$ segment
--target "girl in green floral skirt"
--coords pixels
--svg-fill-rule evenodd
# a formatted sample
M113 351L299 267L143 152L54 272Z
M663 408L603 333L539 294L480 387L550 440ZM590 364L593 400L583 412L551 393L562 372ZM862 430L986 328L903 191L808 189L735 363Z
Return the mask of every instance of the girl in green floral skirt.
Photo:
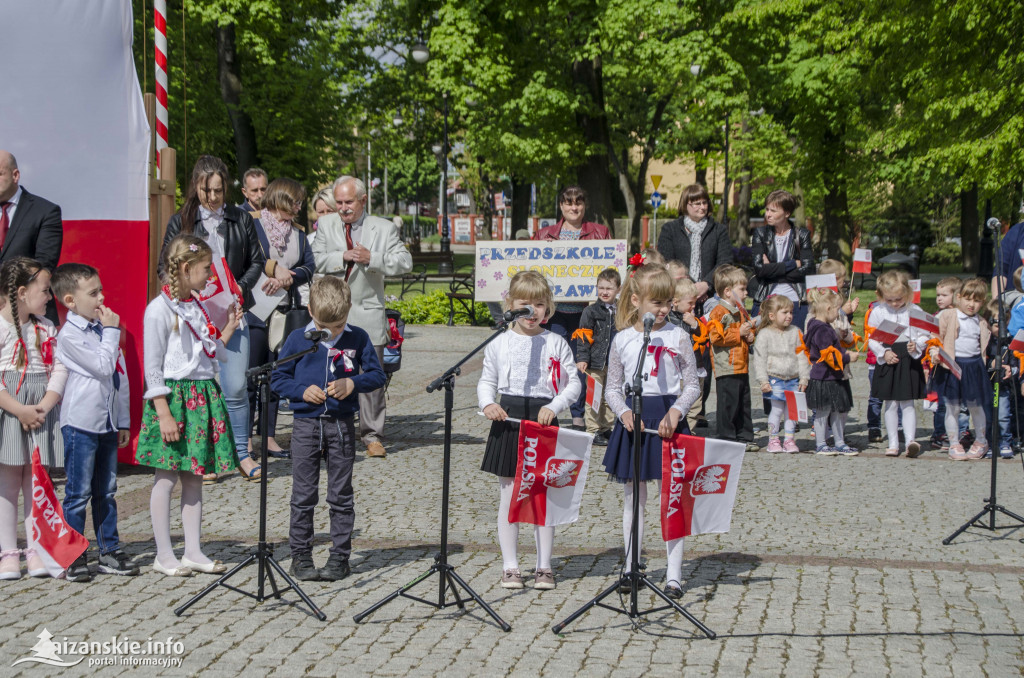
M200 544L203 474L232 471L238 462L222 391L215 380L218 370L218 355L237 328L243 312L236 308L229 316L224 328L218 331L197 293L206 290L212 267L212 249L201 239L191 235L178 235L166 245L163 264L165 283L161 294L148 305L144 317L145 404L136 457L138 463L156 468L150 508L157 552L153 570L169 576L189 576L192 572L219 573L226 571L226 566L203 555ZM182 483L181 513L185 542L184 554L180 561L175 557L170 536L170 496L179 479Z

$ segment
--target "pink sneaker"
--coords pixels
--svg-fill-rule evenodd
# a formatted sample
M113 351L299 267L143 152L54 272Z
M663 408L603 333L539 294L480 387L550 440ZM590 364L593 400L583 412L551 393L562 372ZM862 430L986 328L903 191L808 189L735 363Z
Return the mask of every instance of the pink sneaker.
M975 441L966 453L966 459L982 459L988 451L988 445Z
M800 450L794 438L788 437L784 441L782 449L786 453L799 453Z
M16 580L21 578L21 573L20 558L21 554L20 550L14 549L0 552L0 580Z
M766 451L769 453L781 453L784 449L782 445L778 436L770 437L768 445Z
M968 457L964 451L963 447L958 443L951 443L948 449L948 453L951 460L959 461L968 459Z

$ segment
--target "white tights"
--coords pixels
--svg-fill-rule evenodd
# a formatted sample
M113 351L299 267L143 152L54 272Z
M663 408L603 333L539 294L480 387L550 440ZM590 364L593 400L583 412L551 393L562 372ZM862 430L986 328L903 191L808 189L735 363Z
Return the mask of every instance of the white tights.
M16 550L18 546L17 536L18 526L18 502L19 492L23 494L24 506L24 516L27 520L31 510L32 474L31 465L10 465L0 464L0 551ZM26 536L30 531L26 529Z
M975 440L982 445L987 445L986 430L986 416L983 406L979 403L967 406L975 432ZM959 431L959 415L961 408L961 402L958 400L947 399L946 404L945 423L946 431ZM955 441L956 436L950 436L951 443Z
M150 504L152 522L157 551L157 560L164 568L173 569L181 565L173 551L170 532L170 507L171 493L180 478L182 486L181 499L181 516L185 542L184 556L197 564L207 564L211 562L202 552L200 543L202 511L202 477L188 472L178 472L161 469L156 469Z
M907 444L914 441L916 437L916 412L913 400L895 401L885 401L884 418L888 439L888 449L899 449L898 434L900 411L902 411L902 423L904 434L904 438ZM958 430L955 426L953 430Z
M845 426L848 414L836 412L830 409L820 409L815 412L814 425L816 447L826 445L828 430L830 427L836 448L845 445L844 437L845 433Z
M503 560L503 569L518 569L518 547L519 523L509 523L508 516L513 492L514 478L510 477L499 477L500 498L498 516L498 538ZM553 547L554 527L534 526L534 534L537 553L536 569L551 569L551 558Z
M771 407L768 419L768 426L769 436L778 436L783 419L785 421L784 428L786 437L791 438L795 436L795 421L787 418L787 407L785 401L770 400Z
M684 538L679 538L666 542L667 557L668 563L666 577L666 581L681 587L681 569L684 551ZM625 483L625 490L623 520L623 530L625 545L625 572L631 572L631 541L633 493L633 481ZM641 482L639 492L639 537L638 542L642 551L644 533L644 520L645 506L647 499L647 482ZM661 484L659 480L657 484L659 497Z

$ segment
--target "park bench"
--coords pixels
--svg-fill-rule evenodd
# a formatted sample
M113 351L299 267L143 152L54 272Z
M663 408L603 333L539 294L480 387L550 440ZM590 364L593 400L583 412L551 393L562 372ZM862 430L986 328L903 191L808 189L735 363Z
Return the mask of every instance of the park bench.
M400 276L401 290L398 298L404 299L404 294L411 291L418 285L421 289L421 294L425 294L425 285L429 278L447 278L451 276L437 274L431 275L427 273L428 264L439 264L446 263L454 269L454 257L452 252L445 253L437 252L412 253L413 267L411 271Z
M466 311L470 319L472 325L476 326L475 310L474 306L475 302L475 290L472 275L468 277L456 278L452 280L449 286L449 290L446 294L449 301L449 313L448 326L454 326L454 321L455 307L456 303L460 304L462 308Z

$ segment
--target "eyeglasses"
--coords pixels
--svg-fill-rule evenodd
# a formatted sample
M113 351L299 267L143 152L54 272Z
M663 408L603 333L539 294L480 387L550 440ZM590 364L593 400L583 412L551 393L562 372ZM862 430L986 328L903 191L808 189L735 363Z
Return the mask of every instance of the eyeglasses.
M585 206L585 201L581 198L574 199L566 199L561 202L562 205L570 205Z
M709 206L709 201L705 199L696 199L688 201L687 205L702 206Z

